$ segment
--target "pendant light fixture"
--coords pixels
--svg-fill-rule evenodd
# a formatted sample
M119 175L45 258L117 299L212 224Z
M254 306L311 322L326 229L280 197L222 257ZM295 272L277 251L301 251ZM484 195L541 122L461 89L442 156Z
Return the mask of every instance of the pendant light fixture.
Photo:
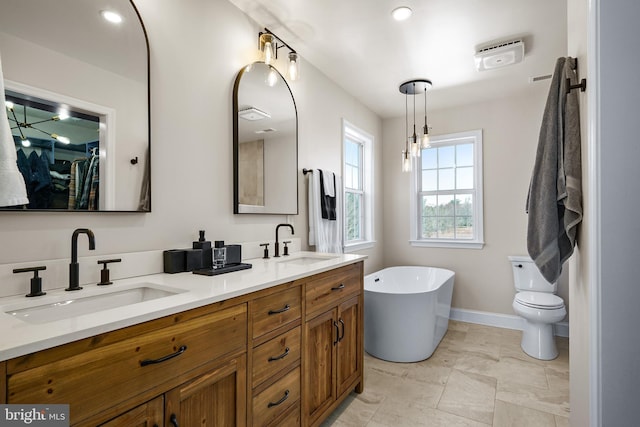
M420 157L422 149L429 147L429 137L427 120L426 99L426 90L432 86L432 82L427 79L414 79L402 83L399 87L399 91L405 95L406 136L405 143L405 150L403 150L403 171L411 171L411 158L416 158ZM419 137L416 131L416 95L424 93L424 106L425 124ZM413 95L413 133L409 135L409 131L408 122L409 118L408 113L408 96ZM408 167L404 166L406 162L410 165Z
M290 81L294 81L298 79L300 75L300 59L298 53L279 37L266 28L264 28L264 31L259 32L259 49L261 53L263 62L268 65L273 64L278 58L278 50L284 47L289 49L287 70Z
M404 137L405 148L402 152L402 172L411 172L412 164L410 156L409 138L407 137L408 133L408 99L405 95L405 139Z

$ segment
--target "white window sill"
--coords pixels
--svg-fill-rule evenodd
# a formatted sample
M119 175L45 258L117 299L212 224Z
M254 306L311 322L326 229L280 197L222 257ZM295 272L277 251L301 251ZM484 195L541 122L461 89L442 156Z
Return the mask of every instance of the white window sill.
M374 247L376 242L374 241L362 241L364 242L352 243L345 245L344 250L345 253L349 253L358 251L366 249L370 249Z
M411 246L420 247L452 248L469 249L482 249L485 243L481 241L456 241L446 240L438 241L430 240L432 241L422 240L409 240Z

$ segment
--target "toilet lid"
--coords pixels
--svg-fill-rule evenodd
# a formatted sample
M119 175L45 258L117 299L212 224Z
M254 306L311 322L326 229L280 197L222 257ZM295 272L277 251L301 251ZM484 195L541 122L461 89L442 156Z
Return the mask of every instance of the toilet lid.
M525 306L542 309L554 309L563 307L564 303L562 299L556 295L550 293L534 292L528 292L520 292L516 294L515 299L517 302Z

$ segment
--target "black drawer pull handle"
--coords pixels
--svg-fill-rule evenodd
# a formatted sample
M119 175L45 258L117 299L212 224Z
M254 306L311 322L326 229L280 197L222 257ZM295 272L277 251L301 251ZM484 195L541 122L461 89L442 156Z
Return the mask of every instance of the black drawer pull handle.
M282 309L276 310L271 310L268 312L268 316L269 315L279 314L287 311L291 308L289 304L286 304Z
M331 290L334 291L340 290L345 288L345 287L344 283L341 283L340 285L336 287L332 287Z
M334 321L333 324L336 330L336 337L334 342L332 343L335 345L339 342L340 332L338 323Z
M280 360L287 356L288 355L290 351L289 347L286 347L284 353L278 356L273 356L268 358L268 362L270 362Z
M174 427L179 427L178 421L177 420L177 416L175 414L171 414L170 419L170 421L173 426Z
M281 404L288 399L290 392L289 390L286 390L283 397L279 400L276 402L269 402L268 404L268 408L269 408L280 405Z
M147 359L140 361L140 366L144 367L148 365L161 363L168 360L176 357L182 354L186 351L187 347L187 346L184 345L179 348L177 352L164 356L158 359Z
M338 339L339 342L343 340L345 333L345 324L344 322L340 317L339 322L342 326L342 334Z

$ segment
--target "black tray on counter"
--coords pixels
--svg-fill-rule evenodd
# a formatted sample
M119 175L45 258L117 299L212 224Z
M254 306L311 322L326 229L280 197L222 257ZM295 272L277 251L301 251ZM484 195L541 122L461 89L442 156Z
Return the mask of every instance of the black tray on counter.
M221 268L216 269L212 268L207 268L194 270L192 274L197 274L201 275L212 276L223 274L231 272L243 270L252 268L252 264L244 263L238 263L236 264L228 264Z

